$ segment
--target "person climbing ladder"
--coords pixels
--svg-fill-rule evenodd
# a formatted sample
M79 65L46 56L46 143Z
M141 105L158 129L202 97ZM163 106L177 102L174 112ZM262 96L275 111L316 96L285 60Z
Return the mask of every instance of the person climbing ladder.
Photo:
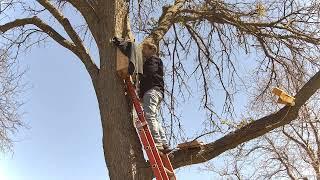
M142 43L141 47L137 46L135 43L114 37L112 40L113 44L119 48L121 52L127 56L130 60L129 67L129 74L132 75L135 73L141 73L139 97L142 102L146 120L148 123L149 127L157 148L159 151L165 154L171 152L171 150L168 144L163 127L162 126L158 119L159 111L161 102L164 96L163 62L157 55L157 46L150 41L146 41Z

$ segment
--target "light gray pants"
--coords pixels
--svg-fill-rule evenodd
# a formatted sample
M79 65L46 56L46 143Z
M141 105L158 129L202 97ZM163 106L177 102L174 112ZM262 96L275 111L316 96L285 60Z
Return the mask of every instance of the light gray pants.
M163 144L168 144L167 141L164 130L158 119L159 111L161 102L163 98L163 97L162 93L158 90L154 89L150 89L144 94L143 99L143 105L146 121L147 121L152 135L156 144L156 146L162 147Z

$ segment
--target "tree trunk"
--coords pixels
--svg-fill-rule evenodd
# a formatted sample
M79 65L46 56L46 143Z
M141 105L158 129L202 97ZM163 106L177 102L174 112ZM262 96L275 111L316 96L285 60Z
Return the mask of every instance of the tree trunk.
M133 179L150 180L150 174L147 173L149 169L147 164L144 159L139 139L133 126L131 115L130 117L128 102L124 94L123 83L119 77L114 73L101 73L100 77L99 79L104 82L100 84L100 91L98 98L103 130L103 145L106 164L109 171L109 177L113 180L129 180ZM109 67L107 71L111 70Z
M101 3L101 7L97 10L99 15L104 18L100 19L97 29L95 29L94 36L98 37L98 44L100 59L100 69L99 76L94 84L99 106L103 132L103 142L104 154L109 176L111 180L150 180L151 176L150 169L144 158L140 142L133 125L132 117L130 114L131 110L128 99L125 95L124 83L123 80L118 77L116 71L116 48L108 41L114 36L122 36L122 35L126 28L127 2L123 0L106 0Z

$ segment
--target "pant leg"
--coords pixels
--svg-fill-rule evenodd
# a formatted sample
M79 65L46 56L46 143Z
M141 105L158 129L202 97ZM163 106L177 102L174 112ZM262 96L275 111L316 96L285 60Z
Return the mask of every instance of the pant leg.
M160 112L161 103L163 99L163 96L161 92L159 91L157 91L157 93L159 97L159 99L160 99L158 104L157 107L157 117L158 121L159 133L161 140L162 144L164 144L168 145L168 144L165 132L163 127L159 119L158 119Z
M160 123L161 122L157 122L160 124L158 125L159 127L159 132L161 139L162 144L168 145L167 139L165 133L165 132L161 124Z
M144 112L146 120L148 123L151 133L156 144L156 146L162 146L162 140L159 131L159 123L157 119L157 108L160 100L159 97L154 89L150 89L144 94L143 99L143 104Z

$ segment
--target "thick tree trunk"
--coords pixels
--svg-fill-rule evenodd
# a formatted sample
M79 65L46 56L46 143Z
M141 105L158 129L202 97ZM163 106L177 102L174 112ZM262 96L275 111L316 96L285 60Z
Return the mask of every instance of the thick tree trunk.
M150 180L150 174L148 174L148 165L144 159L141 147L140 142L133 126L131 117L129 111L128 102L124 94L123 84L119 78L115 73L101 73L100 79L101 81L98 98L103 130L103 145L106 164L109 171L109 177L113 180L137 179L142 180L146 179ZM109 67L107 72L111 70Z
M100 57L100 69L99 76L95 84L95 88L99 104L103 133L103 144L105 159L110 179L115 180L150 180L151 176L150 169L143 156L143 154L139 139L133 126L130 107L127 97L125 96L124 83L117 75L116 70L116 48L108 41L114 36L122 36L122 34L126 28L126 24L127 2L123 0L107 0L103 1L97 13L102 17L99 21L97 29L95 29L94 36L99 40L98 45Z

